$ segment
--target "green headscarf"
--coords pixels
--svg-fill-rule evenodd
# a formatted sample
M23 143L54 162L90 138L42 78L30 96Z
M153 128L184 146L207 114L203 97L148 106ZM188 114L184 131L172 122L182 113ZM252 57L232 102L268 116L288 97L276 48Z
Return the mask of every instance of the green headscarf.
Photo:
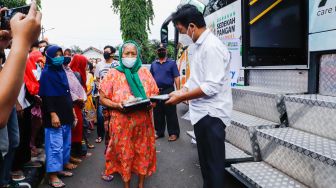
M141 57L140 59L141 50L138 44L134 41L127 41L120 47L119 52L119 58L120 66L116 67L117 70L124 73L126 77L128 83L134 96L137 98L147 99L147 97L145 91L138 74L138 70L141 68L142 64ZM137 59L133 67L132 68L128 68L123 64L122 59L123 50L126 44L133 44L137 49Z

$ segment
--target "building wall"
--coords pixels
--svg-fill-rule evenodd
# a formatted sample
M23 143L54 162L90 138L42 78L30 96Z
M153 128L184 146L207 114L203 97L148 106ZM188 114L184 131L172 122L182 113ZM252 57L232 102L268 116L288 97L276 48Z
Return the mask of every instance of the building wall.
M104 59L103 54L101 54L93 50L89 50L91 51L88 51L82 54L89 59L92 58L96 59L99 58L103 60Z

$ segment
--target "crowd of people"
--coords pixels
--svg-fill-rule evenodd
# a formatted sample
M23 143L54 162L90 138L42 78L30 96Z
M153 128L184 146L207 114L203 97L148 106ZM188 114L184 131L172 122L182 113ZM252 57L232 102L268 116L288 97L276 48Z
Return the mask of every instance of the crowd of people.
M61 178L75 176L72 172L83 160L93 154L88 151L96 146L89 142L88 136L96 127L97 131L96 145L105 142L105 169L101 174L101 178L106 181L112 181L115 173L120 174L125 188L129 188L132 172L138 175L138 187L144 187L145 178L155 173L157 167L155 141L165 136L166 125L170 142L176 141L181 135L176 110L176 104L189 100L191 121L194 125L202 173L205 187L223 187L225 148L224 144L225 134L224 130L229 121L232 106L230 88L229 65L229 54L226 48L205 26L204 18L193 5L182 6L173 16L174 24L182 34L188 35L195 44L195 49L192 60L191 77L184 87L180 88L179 72L175 61L168 58L165 46L160 45L157 50L158 59L153 62L149 70L142 65L141 48L135 41L126 41L120 46L118 59L115 55L117 50L110 45L104 46L104 61L98 62L91 60L80 54L75 54L69 49L64 49L45 40L37 41L40 31L41 16L33 2L29 15L16 14L11 23L11 35L6 31L1 31L1 64L3 68L0 74L0 79L7 79L0 91L0 106L2 111L0 115L0 187L14 187L17 181L25 180L23 170L26 166L39 168L43 166L40 162L32 159L45 151L45 166L49 186L54 187L64 187L65 185ZM126 110L124 105L138 100L148 99L152 96L170 94L170 100L152 103L148 106L131 111ZM12 40L9 54L4 53Z

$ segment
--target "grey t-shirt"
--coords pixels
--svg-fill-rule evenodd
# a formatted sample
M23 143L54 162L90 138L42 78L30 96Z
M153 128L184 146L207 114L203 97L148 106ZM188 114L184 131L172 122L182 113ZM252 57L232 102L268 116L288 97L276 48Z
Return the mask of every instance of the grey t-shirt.
M94 74L96 78L100 78L98 79L102 80L109 70L118 66L119 66L119 63L117 61L113 61L113 62L109 64L110 63L102 62L98 63L96 67L95 74Z

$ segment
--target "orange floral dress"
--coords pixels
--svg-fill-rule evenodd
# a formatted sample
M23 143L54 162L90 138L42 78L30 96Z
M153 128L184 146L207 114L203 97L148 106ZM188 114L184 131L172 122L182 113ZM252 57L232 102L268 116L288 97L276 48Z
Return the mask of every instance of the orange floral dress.
M110 110L110 117L111 115L109 132L111 137L106 152L106 167L105 174L119 173L125 182L130 181L132 172L140 175L151 176L156 170L156 160L155 137L155 133L152 118L152 111L144 110L140 110L133 112L125 113L115 110ZM125 74L115 69L111 69L103 79L100 85L101 92L103 92L106 97L116 103L120 103L127 100L132 96L130 88L126 79ZM158 95L159 91L157 85L151 74L146 68L142 67L138 72L139 77L144 87L147 97Z

